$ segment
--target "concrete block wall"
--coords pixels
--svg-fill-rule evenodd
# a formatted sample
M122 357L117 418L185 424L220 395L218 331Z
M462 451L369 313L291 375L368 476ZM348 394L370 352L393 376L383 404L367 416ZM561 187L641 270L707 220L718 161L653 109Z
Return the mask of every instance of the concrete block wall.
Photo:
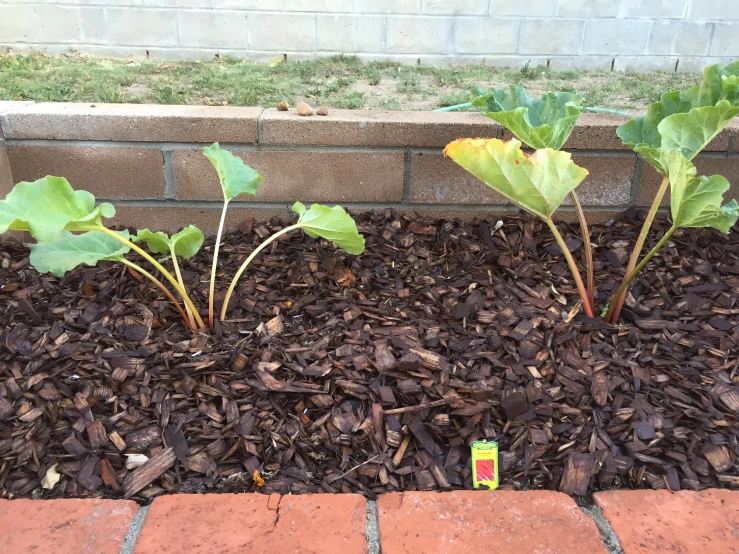
M332 110L328 117L304 117L272 109L227 107L0 102L0 197L6 196L14 183L54 175L66 177L75 188L87 189L100 200L112 202L119 211L113 223L172 231L192 223L210 232L215 231L223 201L215 171L200 150L215 140L244 159L265 177L255 197L241 197L231 202L227 224L232 228L247 217L290 216L289 208L295 200L343 205L353 211L388 209L421 213L429 217L472 218L495 217L517 211L509 202L442 155L442 148L458 137L511 137L498 124L478 113L393 112ZM616 128L627 118L600 114L583 114L565 148L573 153L573 160L591 173L577 190L591 222L604 222L630 206L649 206L660 181L654 171L616 138ZM725 175L733 185L729 196L739 198L739 123L723 131L695 161L701 173ZM564 206L557 214L563 219L575 219L571 206Z
M739 13L733 0L459 0L0 0L0 48L21 52L34 49L60 54L72 48L91 54L182 59L232 55L266 62L281 54L296 59L352 53L366 60L389 59L404 63L445 64L468 63L509 66L548 64L555 69L590 69L695 71L710 63L739 59Z

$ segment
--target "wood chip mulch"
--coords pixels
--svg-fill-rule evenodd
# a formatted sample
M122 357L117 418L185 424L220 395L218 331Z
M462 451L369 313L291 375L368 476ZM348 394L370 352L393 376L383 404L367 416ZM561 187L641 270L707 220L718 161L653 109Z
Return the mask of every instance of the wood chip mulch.
M523 215L473 224L408 218L389 211L357 217L368 246L362 257L350 257L327 244L293 233L258 257L241 282L227 322L197 336L187 331L160 293L129 270L107 262L96 268L80 268L61 279L37 274L28 264L28 248L7 242L0 249L0 491L3 497L127 496L145 502L162 493L219 491L306 492L358 492L370 498L392 490L445 490L471 487L469 444L485 438L499 442L502 488L557 489L573 495L607 488L738 488L739 374L739 236L692 229L677 233L638 281L623 313L625 325L616 328L582 316L567 266L543 225ZM640 226L633 218L592 229L601 307L615 286ZM262 239L282 225L276 219L267 224L247 221L223 242L220 287L225 288L239 263ZM206 306L212 241L182 268L198 305ZM560 226L573 249L582 256L576 227ZM61 478L51 489L47 487L52 466Z

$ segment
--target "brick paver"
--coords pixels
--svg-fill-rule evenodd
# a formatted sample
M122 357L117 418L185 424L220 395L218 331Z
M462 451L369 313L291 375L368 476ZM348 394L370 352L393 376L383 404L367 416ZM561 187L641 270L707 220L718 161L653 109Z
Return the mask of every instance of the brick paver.
M421 492L387 494L378 498L378 510L382 554L416 554L423 553L446 554L488 554L492 552L565 554L606 554L599 532L594 522L580 510L570 497L556 492L470 491L457 491L445 493Z
M77 554L81 553L108 554L118 554L131 521L136 513L138 506L132 501L93 499L87 500L70 499L48 500L22 500L0 500L0 552L11 554L29 553L38 554Z
M656 491L613 491L595 494L594 499L597 505L602 508L607 519L618 535L625 554L681 553L702 554L739 553L739 492L713 489L699 492L682 491L675 493L664 490Z
M184 552L196 552L200 554L294 554L330 553L363 554L367 552L365 532L366 524L366 505L364 497L357 495L336 495L320 494L277 497L254 494L208 494L204 495L176 495L160 497L153 502L134 550L134 554L180 554Z

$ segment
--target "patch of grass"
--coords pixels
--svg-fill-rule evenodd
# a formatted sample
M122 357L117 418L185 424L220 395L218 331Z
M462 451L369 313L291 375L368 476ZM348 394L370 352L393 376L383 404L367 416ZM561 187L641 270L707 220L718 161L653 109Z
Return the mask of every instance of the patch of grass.
M603 71L589 72L574 70L556 72L544 67L495 68L482 65L472 65L441 68L421 65L403 66L391 61L364 63L356 56L335 56L330 58L296 62L276 59L274 64L255 63L237 58L223 57L207 61L120 60L71 53L58 59L41 54L0 54L0 100L32 100L42 102L117 102L218 104L274 106L282 99L294 106L300 100L336 107L358 108L368 106L389 109L429 109L429 99L439 98L439 105L453 105L469 101L474 86L484 91L491 87L507 87L512 84L522 84L533 97L549 90L577 92L585 97L585 105L639 112L666 91L686 88L700 82L700 74L653 73L645 74ZM367 82L374 86L367 91Z
M360 109L364 107L364 94L359 92L351 92L338 96L332 99L332 105L338 108L351 109Z
M450 94L444 95L440 97L439 104L440 107L447 107L470 102L472 99L472 94L464 92L458 92L460 93Z
M400 79L396 88L398 92L407 94L420 93L422 89L420 78L418 74L414 72L405 70L405 67L404 70L401 74Z
M369 84L374 86L378 85L381 81L382 77L382 72L377 67L369 66L365 69L364 74L365 78L368 80Z
M385 98L380 104L381 109L396 111L402 109L399 103L396 99L392 98Z

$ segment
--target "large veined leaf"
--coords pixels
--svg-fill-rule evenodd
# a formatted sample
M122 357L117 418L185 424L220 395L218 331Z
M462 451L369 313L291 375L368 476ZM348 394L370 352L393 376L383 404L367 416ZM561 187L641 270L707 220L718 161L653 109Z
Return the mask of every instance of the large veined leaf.
M488 109L485 115L495 120L507 128L521 141L534 149L550 148L560 150L570 135L575 124L581 113L579 107L584 98L575 94L560 92L547 92L538 99L531 99L522 86L512 85L509 90L493 88L485 94L473 100L472 104Z
M95 197L90 193L83 190L75 191L65 178L48 176L33 182L19 182L0 204L0 234L10 230L28 231L38 241L49 241L57 239L64 230L71 231L78 230L85 226L100 224L102 217L109 218L115 215L115 209L111 204L103 203L95 208Z
M203 153L211 162L217 171L226 202L242 194L248 194L255 195L257 190L258 184L263 180L262 176L253 169L244 163L242 159L225 150L221 149L219 143L215 143L210 146L203 149Z
M574 164L569 153L548 149L540 149L531 156L521 151L521 142L515 139L505 142L498 139L459 139L447 145L444 153L476 177L523 209L544 219L550 218L568 194L580 184L588 174L587 170Z
M89 232L77 235L64 231L56 241L35 243L31 248L30 263L40 273L51 273L59 278L67 272L82 264L93 266L102 260L108 260L117 259L130 251L129 247L104 232ZM128 231L117 232L122 238L129 239Z
M665 176L669 170L660 164L657 150L678 149L686 159L690 160L708 144L735 116L739 115L739 61L728 65L716 64L705 69L702 84L684 91L674 91L663 94L660 101L649 104L646 115L631 120L618 128L617 133L623 143L631 147L643 156L659 171Z
M354 220L339 206L330 207L313 203L308 210L301 202L296 202L292 207L292 211L299 215L298 224L310 237L315 238L320 237L331 241L348 253L354 255L358 255L364 252L365 242L363 235L359 234Z
M199 250L203 243L204 239L203 233L194 225L190 225L172 236L171 237L163 232L153 232L148 229L140 230L133 239L136 242L145 242L151 252L156 254L169 253L173 250L175 255L187 259L195 255Z
M723 195L730 188L730 184L723 176L717 175L696 177L696 167L678 151L668 151L663 153L660 161L667 169L671 190L671 211L674 224L679 227L692 227L697 228L712 227L728 234L732 226L736 223L739 216L739 205L734 199L722 207Z

